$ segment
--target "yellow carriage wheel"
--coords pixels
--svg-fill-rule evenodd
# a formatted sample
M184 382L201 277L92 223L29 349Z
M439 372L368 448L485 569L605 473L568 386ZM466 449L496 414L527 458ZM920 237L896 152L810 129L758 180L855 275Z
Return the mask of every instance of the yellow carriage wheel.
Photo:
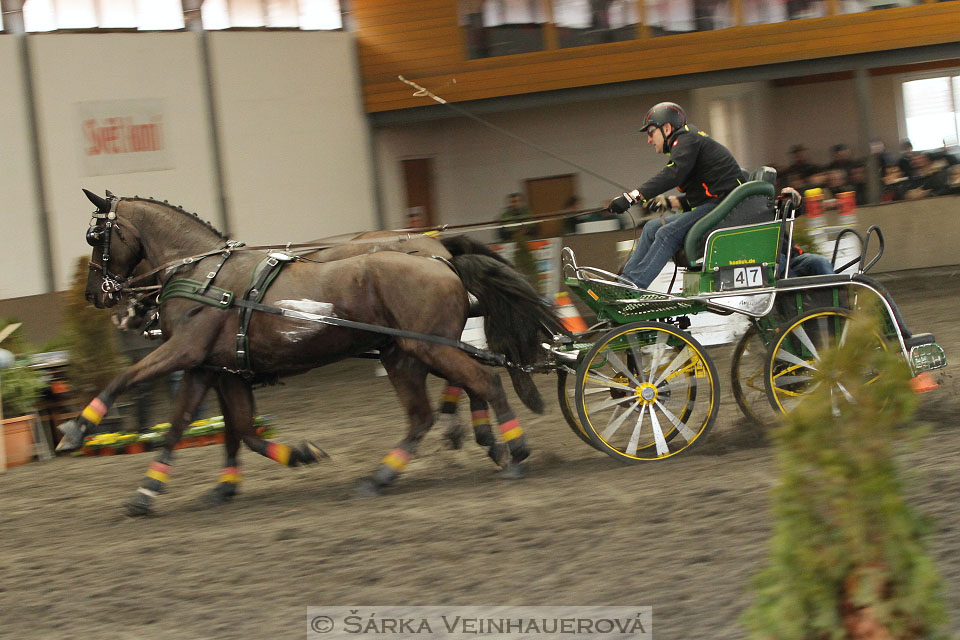
M780 412L789 413L803 397L813 391L817 384L813 375L819 370L822 356L825 350L844 344L848 334L852 314L850 310L837 307L814 309L789 321L782 333L770 348L765 366L765 380L771 404ZM849 401L849 395L840 383L835 383L830 396L837 402ZM876 349L886 350L888 344L879 333L875 332ZM877 379L878 372L866 370L863 374L868 385Z
M719 384L714 364L701 345L689 334L669 324L657 322L638 322L619 327L600 337L578 365L575 399L581 426L597 448L620 461L634 463L667 458L687 449L704 436L715 421L718 409Z

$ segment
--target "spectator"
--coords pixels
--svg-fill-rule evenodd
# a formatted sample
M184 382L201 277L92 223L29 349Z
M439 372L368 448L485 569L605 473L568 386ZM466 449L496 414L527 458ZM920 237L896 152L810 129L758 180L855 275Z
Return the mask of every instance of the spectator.
M795 185L805 183L810 176L818 171L818 168L810 162L806 154L807 148L801 144L796 144L790 148L789 153L792 159L792 163L784 170L784 174L796 174L800 176L800 181L796 182L787 182L787 184Z
M506 223L514 219L528 217L532 215L525 203L522 194L518 193L510 193L507 198L507 204L505 208L501 213L499 217L500 221ZM517 242L532 239L533 237L535 225L529 224L509 227L502 227L498 229L498 233L500 242Z
M831 161L827 168L830 169L841 169L847 171L855 164L852 157L852 152L846 144L841 143L831 146Z
M911 163L911 159L914 154L912 142L908 139L901 140L901 156L898 161L898 165L904 177L912 177L913 173L913 169Z
M913 176L910 188L904 197L909 200L940 195L946 192L947 186L947 177L943 164L933 162L927 153L914 153L911 157L911 164L913 168Z
M906 193L910 186L910 181L902 172L899 164L892 164L885 169L882 181L882 186L880 198L880 202L886 202L899 201L904 199Z
M894 158L886 151L884 142L880 138L875 138L870 141L870 151L872 155L876 157L878 170L880 176L883 176L887 167L895 163Z
M960 195L960 164L954 164L949 167L947 174L946 189L945 193L952 195Z
M861 206L867 204L867 174L866 167L862 164L857 164L852 166L847 175L847 183L855 193L856 201L856 205Z

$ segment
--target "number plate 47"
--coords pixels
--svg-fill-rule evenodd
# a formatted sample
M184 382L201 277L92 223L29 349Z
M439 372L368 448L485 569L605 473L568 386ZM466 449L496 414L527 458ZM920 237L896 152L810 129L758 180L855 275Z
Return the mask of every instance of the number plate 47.
M719 286L719 290L743 289L760 287L764 286L764 265L756 264L757 265L734 266L721 267L718 274Z

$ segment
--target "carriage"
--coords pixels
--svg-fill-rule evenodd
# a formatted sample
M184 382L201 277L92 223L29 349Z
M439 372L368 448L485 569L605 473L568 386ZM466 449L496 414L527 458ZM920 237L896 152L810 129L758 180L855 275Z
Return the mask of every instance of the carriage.
M713 358L687 330L690 315L704 313L745 315L751 323L732 352L731 381L736 402L747 418L761 423L775 413L786 413L814 387L813 375L824 348L843 343L853 311L870 300L878 301L883 318L882 329L873 339L878 349L899 350L915 377L946 365L944 353L931 334L911 333L885 287L865 274L883 256L883 234L875 225L863 236L848 227L836 238L832 259L837 275L790 277L786 250L792 245L796 210L790 200L776 201L770 172L766 178L743 183L691 229L675 261L682 272L682 294L668 294L642 290L616 274L578 264L570 248L563 249L562 267L565 284L596 314L597 323L570 342L554 344L552 351L558 374L558 399L565 419L578 438L618 460L631 463L670 458L702 440L716 419L720 386ZM860 255L846 264L836 265L841 238L848 233L859 238ZM846 392L840 385L832 390L841 400ZM874 237L878 244L875 254L867 258Z

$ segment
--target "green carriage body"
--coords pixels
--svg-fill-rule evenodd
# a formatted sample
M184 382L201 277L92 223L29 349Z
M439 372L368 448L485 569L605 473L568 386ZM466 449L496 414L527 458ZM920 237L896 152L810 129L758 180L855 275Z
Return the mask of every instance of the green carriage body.
M576 435L592 446L626 463L671 457L702 439L715 418L719 388L711 357L693 337L682 330L682 317L705 312L748 315L752 325L734 349L731 374L735 399L746 416L759 422L746 395L759 390L768 411L787 412L793 401L805 394L825 340L841 340L854 309L862 306L861 296L877 298L885 312L877 336L878 349L899 348L915 375L945 366L945 355L930 334L911 334L891 297L880 284L863 275L883 253L882 233L876 232L881 246L875 258L866 264L866 247L873 229L863 238L859 269L856 274L784 278L777 268L792 237L792 216L778 217L774 207L774 187L769 181L751 181L740 186L692 227L674 261L683 269L682 294L669 294L637 289L616 275L594 268L577 266L571 251L564 265L565 285L596 314L598 323L571 341L554 346L563 363L559 370L558 393L564 416ZM751 301L738 308L734 301ZM637 426L622 430L635 419Z

